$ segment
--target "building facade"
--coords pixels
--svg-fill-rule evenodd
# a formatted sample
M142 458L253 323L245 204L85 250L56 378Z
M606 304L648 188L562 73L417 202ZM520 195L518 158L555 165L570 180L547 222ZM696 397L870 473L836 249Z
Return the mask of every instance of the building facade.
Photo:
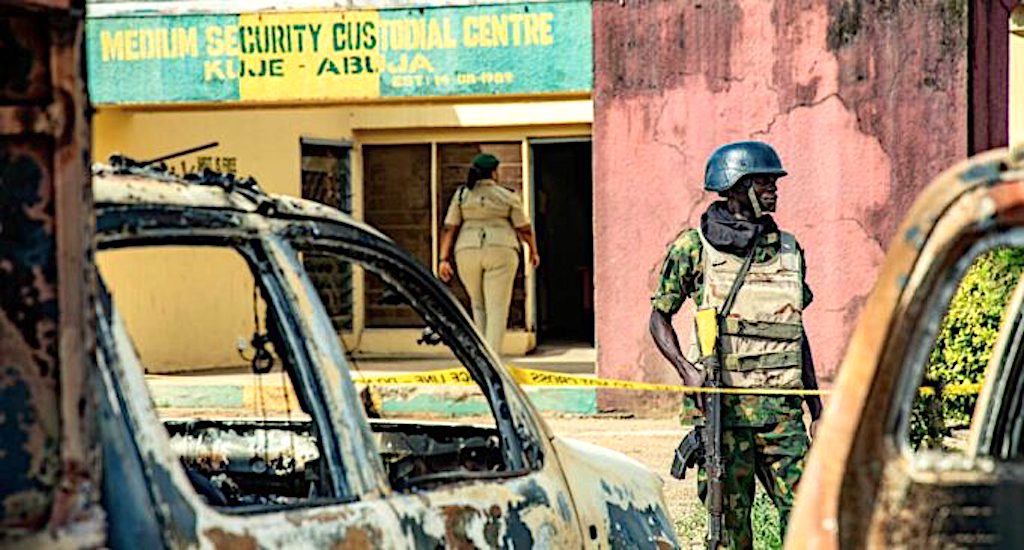
M437 267L439 228L451 195L465 177L471 158L481 151L500 157L499 178L521 190L534 221L551 277L520 267L504 352L521 355L545 339L592 339L592 308L588 295L566 297L562 287L591 288L591 244L590 163L592 64L591 3L575 0L542 2L455 2L443 7L414 2L356 3L344 9L330 5L275 3L273 11L231 12L231 3L95 2L90 6L87 33L90 84L95 105L95 158L119 152L137 159L153 158L213 141L217 147L167 161L178 172L209 168L254 177L266 191L310 198L336 206L381 229L428 266ZM167 282L162 287L181 296L180 304L201 299L223 321L224 334L191 333L187 322L167 324L183 315L172 303L145 296L125 296L118 300L152 372L173 371L188 365L225 366L239 362L229 352L215 356L201 350L247 335L244 326L233 327L228 319L244 319L253 294L223 275L245 266L211 265L187 251L162 250L160 254L100 257L101 269L113 288L134 277L154 277ZM311 268L328 310L350 350L360 353L430 353L415 342L421 335L417 316L403 305L387 303L383 286L344 266L317 263ZM182 348L198 350L183 364ZM154 302L167 310L152 312Z
M779 222L798 237L807 254L809 282L816 297L806 316L817 368L825 383L831 380L889 241L919 190L945 167L968 154L1024 139L1023 16L1016 3L969 0L925 4L818 1L524 1L388 2L349 6L277 3L274 10L233 13L217 2L151 2L143 15L138 5L98 0L91 5L88 33L90 79L96 104L96 159L117 151L145 159L215 140L219 147L171 161L178 171L208 166L255 177L266 190L309 197L346 209L392 236L428 266L436 266L439 224L448 200L475 152L489 151L502 158L501 178L520 186L541 242L542 267L520 273L504 352L518 355L546 342L597 345L597 374L608 378L677 382L646 333L649 302L665 248L682 229L694 225L713 198L700 190L704 163L713 148L728 141L757 138L776 145L790 174L782 183ZM408 311L382 302L382 288L336 266L314 268L325 302L350 349L370 353L424 353ZM110 277L120 280L139 275L189 283L178 290L211 303L211 313L239 319L248 292L205 276L165 250L164 259L100 259ZM601 398L605 408L671 405L675 398L608 391ZM180 341L235 338L236 334L190 335L182 328L178 339L152 338L166 358L180 352ZM120 302L140 316L151 301L141 296ZM210 358L211 366L232 361L233 357ZM679 331L687 339L690 326L680 320Z
M1010 143L1015 144L1024 143L1024 4L1016 6L1011 13L1009 29L1009 72L1010 76L1009 85L1009 133Z

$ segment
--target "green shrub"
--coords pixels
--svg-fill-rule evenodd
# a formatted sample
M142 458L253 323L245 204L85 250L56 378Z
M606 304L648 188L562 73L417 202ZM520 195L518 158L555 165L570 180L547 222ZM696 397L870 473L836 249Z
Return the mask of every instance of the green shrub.
M765 492L759 490L755 498L752 513L752 527L754 538L754 550L778 550L782 548L782 541L780 536L779 513Z
M938 393L919 395L916 399L911 422L911 442L914 447L937 447L952 429L968 426L978 395L941 395L942 388L947 385L980 382L995 342L1006 305L1024 268L1024 249L1000 248L981 255L968 270L954 296L942 324L925 373L923 386L931 387Z
M778 550L782 548L782 542L779 530L779 514L762 487L758 484L751 516L752 531L754 536L754 550ZM676 534L684 548L703 548L707 533L707 513L703 506L694 506L685 511L675 522Z

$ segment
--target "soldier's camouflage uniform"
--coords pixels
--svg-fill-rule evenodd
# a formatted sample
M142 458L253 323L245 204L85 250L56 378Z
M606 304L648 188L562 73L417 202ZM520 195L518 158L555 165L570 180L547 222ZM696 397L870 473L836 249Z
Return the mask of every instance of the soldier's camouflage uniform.
M723 484L726 540L730 548L751 548L753 541L750 517L755 493L755 476L760 481L779 512L783 539L794 494L802 472L804 457L809 447L809 441L803 420L802 399L797 396L761 396L724 394L722 398L722 447L725 465ZM696 228L682 231L668 249L657 288L652 299L653 308L674 315L689 296L699 307L703 283L702 262L702 241ZM764 236L755 251L753 261L759 263L771 260L779 252L780 240L777 232ZM699 424L702 420L692 398L684 399L681 421L685 424ZM706 474L702 467L698 475L698 492L703 501L707 493ZM813 295L804 281L803 298L805 308L811 302ZM799 251L803 273L803 251Z

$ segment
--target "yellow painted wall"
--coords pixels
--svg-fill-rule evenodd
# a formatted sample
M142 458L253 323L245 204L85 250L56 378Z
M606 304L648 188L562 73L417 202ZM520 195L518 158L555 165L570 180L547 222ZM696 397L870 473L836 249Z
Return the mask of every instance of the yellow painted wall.
M1018 144L1024 141L1024 5L1018 5L1012 12L1010 24L1009 67L1009 104L1009 140L1011 144Z
M362 215L362 186L361 149L362 144L521 140L525 146L529 138L589 135L593 106L589 98L568 98L454 103L378 103L299 107L209 107L184 109L139 109L100 107L93 121L94 158L103 161L116 151L138 159L152 158L212 141L221 143L217 148L171 161L194 166L200 156L236 158L238 175L255 177L265 191L299 196L301 192L300 138L311 138L351 142L353 207L356 218ZM129 319L133 338L153 372L189 369L198 366L226 366L242 364L233 348L239 327L238 312L248 310L241 321L251 323L251 276L235 267L191 251L160 251L137 252L130 258L110 259L101 255L98 262L124 316ZM152 308L162 299L152 291L203 302L204 308L224 324L223 329L190 332L183 322L179 333L169 335L158 321L130 320L148 314L178 317L194 307ZM366 352L424 351L405 332L362 334L361 279L356 272L355 334L346 335L346 341ZM507 353L522 353L534 345L532 335L510 332L503 349ZM130 291L135 276L160 283L146 286L147 292ZM530 169L528 155L524 155L524 185L528 191ZM533 285L528 277L528 305Z
M101 251L97 257L102 274L131 335L143 365L149 373L229 367L243 363L238 354L237 341L249 342L255 329L253 310L253 279L244 258L232 250L212 248L172 246L159 249L141 248ZM261 329L265 329L261 312L260 317ZM260 300L259 312L264 309Z

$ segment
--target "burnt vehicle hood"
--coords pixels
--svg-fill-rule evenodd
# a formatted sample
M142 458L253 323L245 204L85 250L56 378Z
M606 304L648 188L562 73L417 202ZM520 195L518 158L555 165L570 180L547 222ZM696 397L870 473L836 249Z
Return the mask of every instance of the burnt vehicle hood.
M639 541L646 541L649 548L680 548L671 519L665 507L662 489L664 481L648 467L625 455L596 445L560 436L552 436L551 440L573 498L584 537L594 541L608 541L612 548L632 547Z

